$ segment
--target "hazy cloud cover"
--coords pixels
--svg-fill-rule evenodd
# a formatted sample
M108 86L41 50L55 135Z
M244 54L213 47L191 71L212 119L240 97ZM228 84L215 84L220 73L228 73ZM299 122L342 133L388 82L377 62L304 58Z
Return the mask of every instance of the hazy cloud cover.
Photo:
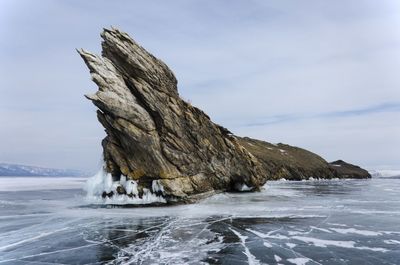
M400 31L400 1L360 1L356 0L324 1L313 0L297 1L280 0L272 1L193 1L189 0L155 1L38 1L0 0L0 161L21 163L51 167L72 168L94 171L99 167L101 158L101 140L105 135L95 116L95 107L82 96L96 90L96 85L90 81L89 72L74 48L83 48L96 53L100 52L100 33L103 27L115 26L128 33L145 48L168 64L178 78L180 95L210 115L212 119L239 135L245 135L273 142L282 142L306 148L319 154L329 161L341 158L368 168L400 168Z

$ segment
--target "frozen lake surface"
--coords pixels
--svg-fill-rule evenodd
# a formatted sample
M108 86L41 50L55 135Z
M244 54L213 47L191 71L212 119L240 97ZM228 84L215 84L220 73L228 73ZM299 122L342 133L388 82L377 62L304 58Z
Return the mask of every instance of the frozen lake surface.
M0 264L218 264L400 264L400 179L342 180L290 182L280 181L267 183L263 192L220 194L195 204L163 207L128 208L90 205L85 201L82 187L85 180L77 178L0 178Z

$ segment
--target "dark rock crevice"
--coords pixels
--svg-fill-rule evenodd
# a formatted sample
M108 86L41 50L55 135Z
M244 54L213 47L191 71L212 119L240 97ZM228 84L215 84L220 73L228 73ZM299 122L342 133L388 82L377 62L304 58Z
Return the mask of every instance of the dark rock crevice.
M129 80L124 78L124 81L130 92L134 95L137 100L138 104L143 107L152 118L156 127L156 131L157 133L163 129L164 128L163 123L162 117L160 117L159 113L156 112L152 110L141 93L138 92L134 85Z

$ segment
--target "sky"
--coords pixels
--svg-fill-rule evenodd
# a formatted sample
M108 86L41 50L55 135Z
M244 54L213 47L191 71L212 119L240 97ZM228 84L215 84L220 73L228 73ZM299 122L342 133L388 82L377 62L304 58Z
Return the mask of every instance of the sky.
M228 128L237 135L253 137L275 143L281 142L305 148L318 154L329 161L340 159L371 169L400 169L400 1L350 0L324 1L316 0L292 1L286 0L204 0L104 1L0 0L0 162L16 163L59 168L70 168L93 172L101 167L101 141L106 134L96 118L96 108L82 95L97 91L87 69L75 49L83 48L96 53L101 52L99 35L103 28L116 27L126 32L150 52L165 62L176 74L180 96L208 113L212 120Z

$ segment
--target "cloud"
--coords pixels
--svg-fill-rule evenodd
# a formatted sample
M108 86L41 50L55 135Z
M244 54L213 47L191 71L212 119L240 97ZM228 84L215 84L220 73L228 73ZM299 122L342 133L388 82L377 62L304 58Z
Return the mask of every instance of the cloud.
M316 114L308 115L288 114L290 115L278 115L266 117L259 121L248 123L241 125L243 127L268 126L274 125L278 123L291 122L304 120L311 119L323 119L340 118L344 118L356 116L367 116L372 114L390 112L398 113L400 116L400 102L398 103L386 103L358 109L328 112Z
M400 100L400 78L396 70L400 68L400 20L398 15L400 4L395 1L338 1L324 2L311 0L306 2L284 1L185 1L181 0L165 1L47 1L9 1L0 2L0 73L0 120L5 126L0 126L0 148L7 151L0 154L0 160L4 161L90 170L95 170L101 153L100 140L105 134L96 120L94 108L82 95L96 90L82 61L76 53L75 48L83 48L100 53L100 32L103 27L116 26L127 32L152 53L166 62L177 75L180 95L206 111L217 122L242 135L246 134L274 142L284 142L309 148L330 159L342 158L364 165L376 166L380 164L399 167L394 150L400 149L398 138L399 124L398 104Z

